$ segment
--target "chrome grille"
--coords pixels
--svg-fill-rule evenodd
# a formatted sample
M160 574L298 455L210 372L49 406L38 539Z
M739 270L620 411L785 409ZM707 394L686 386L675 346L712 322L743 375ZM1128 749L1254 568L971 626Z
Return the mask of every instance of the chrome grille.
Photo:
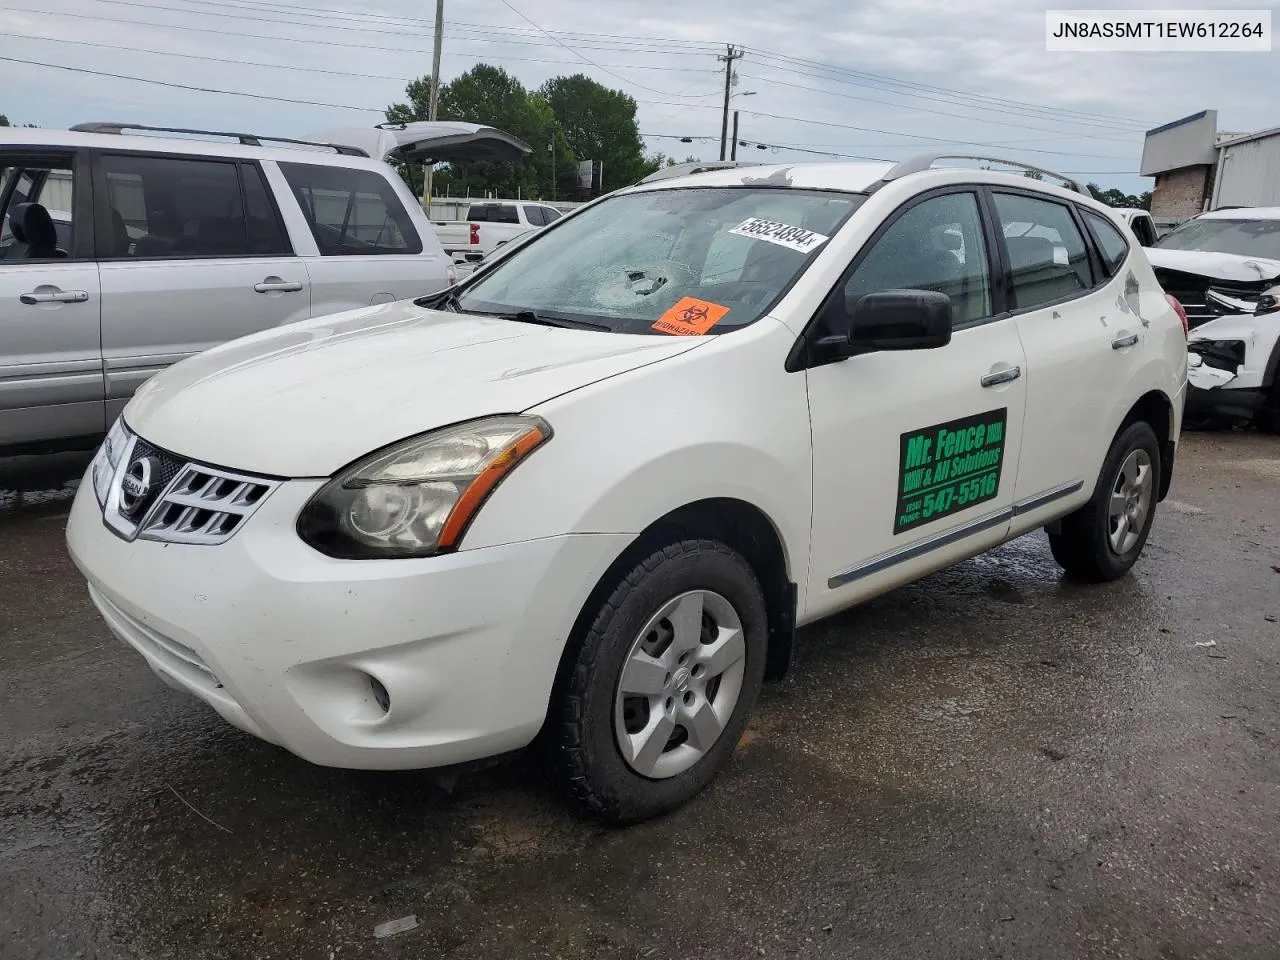
M213 546L227 541L282 481L240 473L187 460L155 446L132 434L107 493L103 509L106 525L127 540L142 539ZM138 491L140 483L147 489Z
M145 539L202 544L218 544L228 539L276 486L275 482L196 464L187 464L160 496L140 525L138 536Z

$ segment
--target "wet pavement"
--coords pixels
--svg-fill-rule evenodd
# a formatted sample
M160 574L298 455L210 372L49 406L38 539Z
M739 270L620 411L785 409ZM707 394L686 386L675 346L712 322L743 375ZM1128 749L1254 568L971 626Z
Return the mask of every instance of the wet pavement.
M615 832L574 818L524 758L467 777L448 792L422 774L360 774L314 768L225 726L208 708L165 687L98 620L62 547L69 490L38 491L61 480L0 465L0 959L13 958L600 958L1119 958L1275 960L1280 947L1280 571L1280 439L1244 434L1186 436L1172 491L1134 575L1102 588L1063 582L1039 533L801 632L793 676L766 692L731 769L691 806L661 821ZM416 928L377 939L375 926L413 914Z

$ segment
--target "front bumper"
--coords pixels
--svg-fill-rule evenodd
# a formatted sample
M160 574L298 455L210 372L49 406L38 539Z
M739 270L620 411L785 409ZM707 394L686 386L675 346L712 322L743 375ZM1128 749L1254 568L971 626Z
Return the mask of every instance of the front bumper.
M523 747L542 725L563 647L590 589L631 538L623 534L567 536L491 547L420 560L340 561L323 556L301 542L294 531L295 518L321 481L290 481L279 487L228 542L214 546L124 540L108 530L87 476L76 496L67 528L68 547L108 625L166 682L205 701L231 724L320 765L362 769L412 769L460 763ZM389 709L383 708L375 680L385 691Z

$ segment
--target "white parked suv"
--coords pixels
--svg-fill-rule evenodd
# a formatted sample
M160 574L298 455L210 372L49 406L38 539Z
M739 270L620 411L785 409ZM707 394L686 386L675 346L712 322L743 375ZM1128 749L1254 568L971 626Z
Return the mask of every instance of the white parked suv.
M521 156L528 147L499 131L466 123L411 124L338 132L333 140L294 141L250 135L98 123L63 131L20 127L0 131L0 455L95 446L138 386L164 366L226 340L307 318L438 291L456 280L455 270L413 195L383 157L407 159Z
M234 725L319 764L353 768L419 768L462 763L541 742L567 791L605 821L629 823L673 809L702 789L733 754L763 679L785 673L796 628L1041 527L1062 567L1082 579L1117 579L1138 559L1172 475L1186 381L1186 328L1130 233L1086 194L1003 172L933 166L934 155L901 164L813 164L720 170L628 188L574 211L444 294L412 303L375 306L253 335L175 365L146 384L125 410L85 477L69 519L68 544L106 621L166 682L203 700Z

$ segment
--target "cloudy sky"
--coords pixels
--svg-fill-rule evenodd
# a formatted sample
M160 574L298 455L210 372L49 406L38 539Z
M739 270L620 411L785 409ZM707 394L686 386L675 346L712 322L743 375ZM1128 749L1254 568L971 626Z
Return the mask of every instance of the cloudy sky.
M1149 188L1150 181L1136 176L1144 129L1204 109L1218 109L1220 130L1245 131L1280 125L1274 93L1280 53L1045 53L1043 5L1012 0L903 0L881 3L800 0L751 6L721 0L446 0L443 76L447 80L483 60L500 65L532 87L557 74L582 72L635 96L648 148L679 156L718 157L725 43L744 49L733 103L741 112L741 138L769 149L745 148L744 156L794 161L830 153L893 160L936 144L972 152L1010 154L1130 192ZM433 0L174 0L0 0L0 111L14 121L61 128L91 118L288 134L377 123L386 104L402 99L407 80L430 72ZM1169 9L1177 0L1166 1L1130 7ZM1057 1L1054 8L1100 6Z

